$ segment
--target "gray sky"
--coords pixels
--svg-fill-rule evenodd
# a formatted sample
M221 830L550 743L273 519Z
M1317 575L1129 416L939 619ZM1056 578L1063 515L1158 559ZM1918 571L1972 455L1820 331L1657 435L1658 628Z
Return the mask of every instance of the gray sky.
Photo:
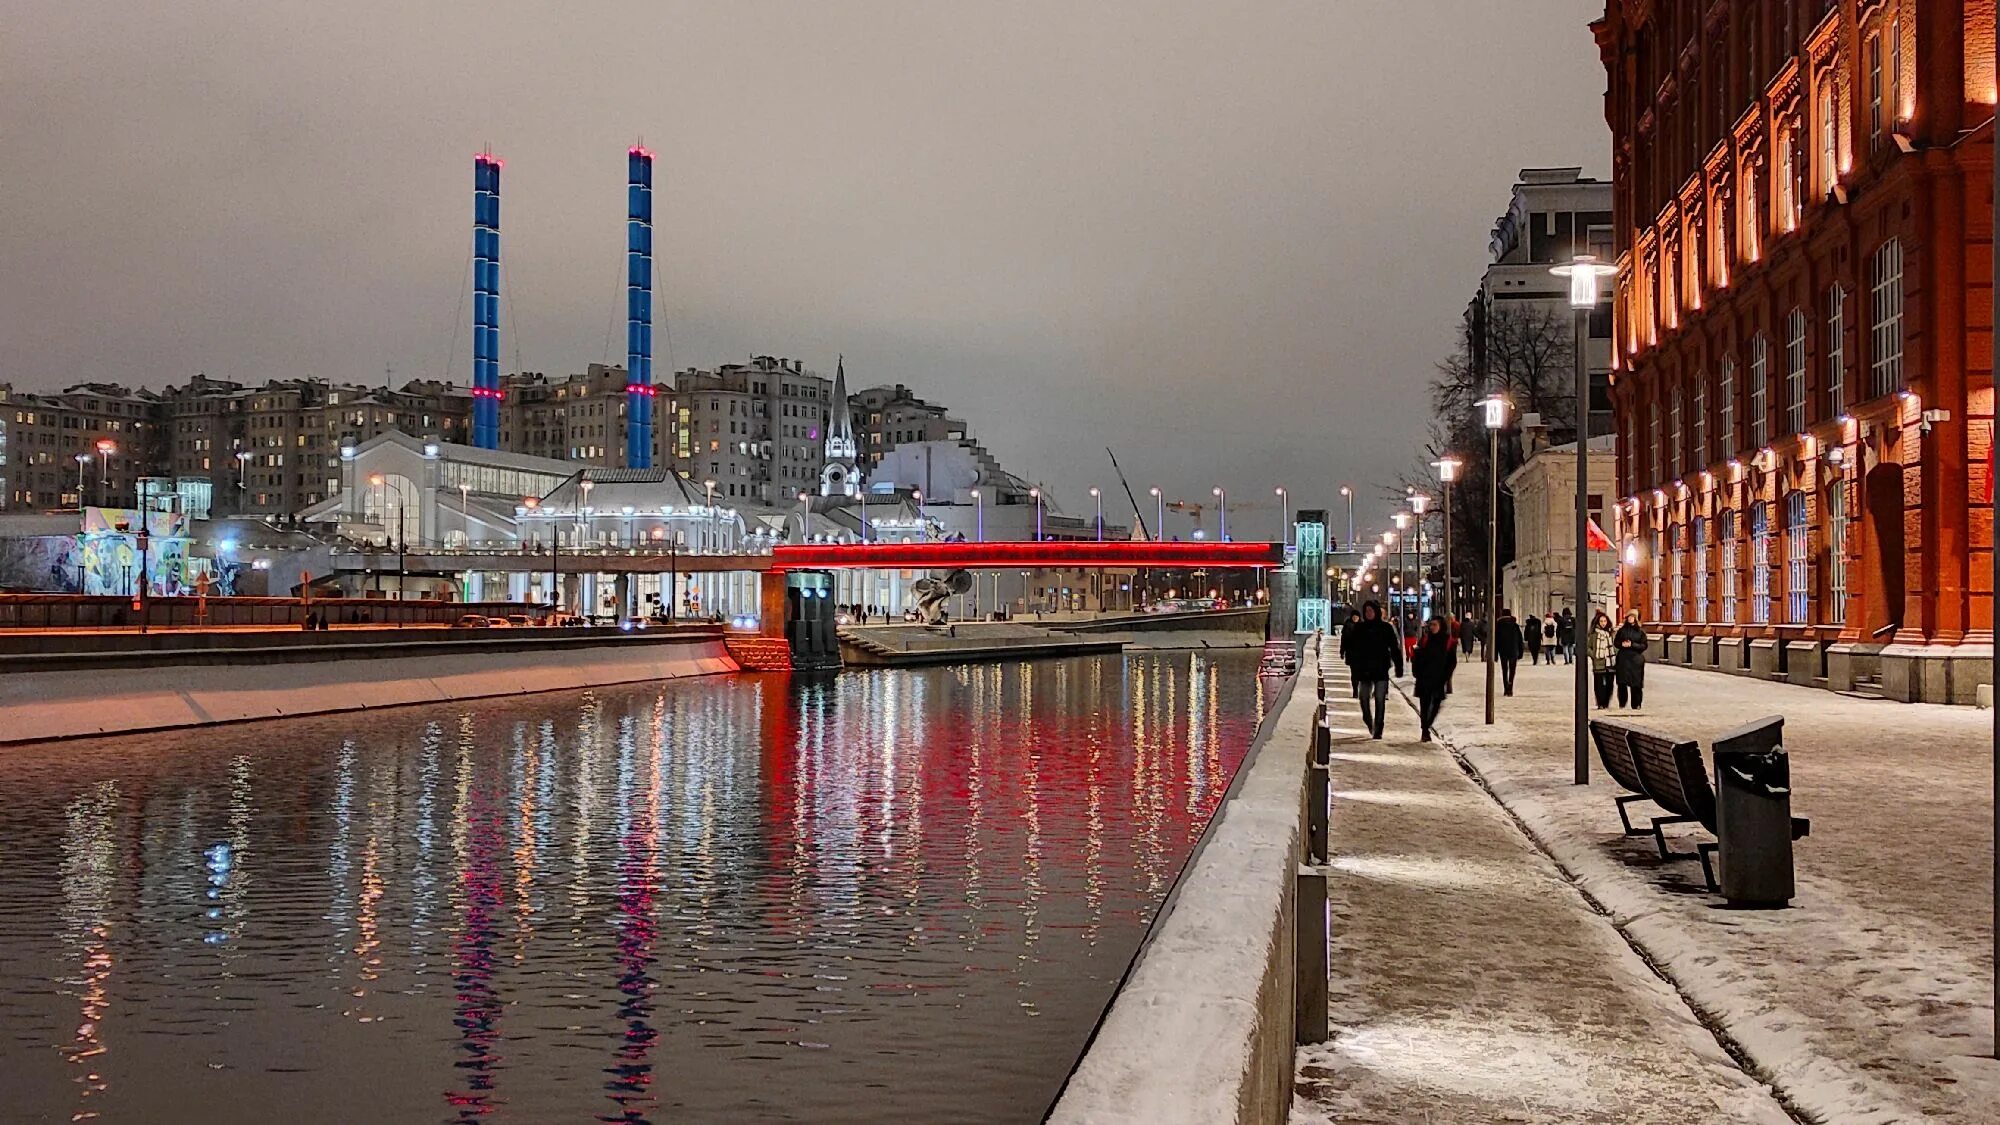
M0 380L37 390L91 378L157 384L199 372L248 382L303 374L358 381L469 375L467 331L455 323L470 244L470 156L486 143L505 159L503 367L564 372L622 357L623 149L638 137L659 154L655 252L673 339L657 370L782 353L829 374L842 351L855 385L900 381L955 409L1014 472L1048 481L1076 512L1093 482L1117 493L1102 447L1112 445L1140 497L1151 482L1190 499L1227 486L1236 535L1275 533L1272 486L1288 484L1297 502L1335 507L1339 483L1364 486L1361 522L1422 440L1430 365L1447 351L1516 169L1539 164L1609 168L1590 0L1323 0L1317 3L590 2L17 0L0 41L0 259Z

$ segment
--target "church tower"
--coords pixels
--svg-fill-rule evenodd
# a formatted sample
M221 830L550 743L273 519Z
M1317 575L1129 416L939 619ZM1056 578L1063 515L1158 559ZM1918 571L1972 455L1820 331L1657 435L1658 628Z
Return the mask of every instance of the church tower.
M821 496L826 497L852 497L857 496L863 482L857 467L858 448L854 435L848 393L845 385L843 356L838 360L824 447L825 464L821 476Z

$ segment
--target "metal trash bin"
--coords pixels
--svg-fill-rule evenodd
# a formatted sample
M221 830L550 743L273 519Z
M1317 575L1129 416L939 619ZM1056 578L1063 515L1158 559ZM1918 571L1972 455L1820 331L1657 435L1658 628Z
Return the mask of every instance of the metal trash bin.
M1793 859L1794 822L1790 810L1789 758L1782 744L1783 718L1771 716L1719 737L1713 746L1716 783L1719 884L1722 894L1732 905L1784 907L1795 894Z

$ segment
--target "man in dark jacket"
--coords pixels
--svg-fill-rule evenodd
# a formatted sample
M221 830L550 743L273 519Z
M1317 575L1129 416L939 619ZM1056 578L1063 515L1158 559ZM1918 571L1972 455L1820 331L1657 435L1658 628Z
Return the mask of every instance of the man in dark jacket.
M1527 654L1531 664L1539 664L1543 642L1542 621L1531 613L1520 623L1524 638Z
M1350 668L1353 690L1360 704L1364 721L1374 739L1382 739L1391 667L1397 677L1403 676L1404 666L1403 646L1395 628L1383 618L1380 604L1371 600L1363 605L1360 618L1342 627L1340 654Z
M1575 618L1569 609L1565 608L1555 618L1554 629L1556 650L1562 657L1566 665L1574 662L1574 655ZM1551 663L1555 662L1552 655Z
M1525 647L1523 630L1510 609L1503 607L1498 610L1490 643L1494 645L1493 654L1500 666L1505 696L1512 696L1517 668Z

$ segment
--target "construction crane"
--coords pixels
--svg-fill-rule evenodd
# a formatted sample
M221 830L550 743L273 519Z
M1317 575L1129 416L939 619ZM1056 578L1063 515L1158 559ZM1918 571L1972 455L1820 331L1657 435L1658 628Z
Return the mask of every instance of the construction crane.
M1148 530L1144 516L1137 502L1130 485L1123 473L1111 448L1107 446L1106 451L1109 458L1132 507L1142 539L1150 539L1154 537ZM1164 528L1158 530L1163 536Z

